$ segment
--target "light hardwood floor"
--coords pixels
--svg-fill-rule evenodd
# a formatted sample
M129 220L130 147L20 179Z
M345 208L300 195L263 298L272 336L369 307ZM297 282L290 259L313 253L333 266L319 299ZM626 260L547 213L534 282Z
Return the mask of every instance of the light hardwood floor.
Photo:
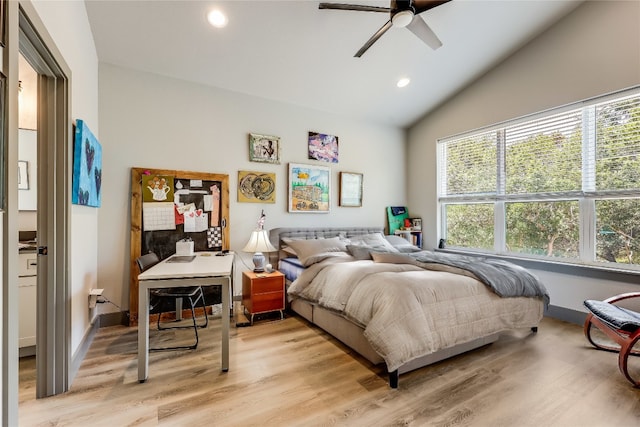
M220 372L220 320L215 320L203 331L198 350L151 353L149 379L144 385L137 382L137 329L117 326L100 329L69 392L58 396L35 400L34 359L22 359L20 367L20 426L181 426L191 425L240 426L305 426L328 425L387 426L640 426L640 390L632 388L618 371L616 354L593 350L587 343L580 326L546 318L535 335L526 330L504 333L497 343L401 376L399 390L389 389L384 368L372 366L325 333L297 317L289 315L283 320L262 319L250 327L232 328L230 346L230 371ZM158 339L158 332L151 331L152 343ZM162 340L175 332L163 332Z

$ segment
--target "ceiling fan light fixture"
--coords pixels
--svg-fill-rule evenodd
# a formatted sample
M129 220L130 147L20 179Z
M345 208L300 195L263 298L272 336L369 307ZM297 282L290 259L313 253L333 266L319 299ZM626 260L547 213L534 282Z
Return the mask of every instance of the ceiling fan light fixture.
M208 13L207 18L211 25L217 28L222 28L226 26L228 22L228 19L224 13L218 9L214 9Z
M391 20L394 27L404 28L411 23L414 17L413 11L409 10L405 10L398 12L394 15Z

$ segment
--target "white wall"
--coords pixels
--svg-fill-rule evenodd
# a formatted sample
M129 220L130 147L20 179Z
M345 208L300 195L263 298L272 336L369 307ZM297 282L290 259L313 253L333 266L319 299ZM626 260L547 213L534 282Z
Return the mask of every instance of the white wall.
M19 189L18 194L18 208L22 211L35 211L37 207L37 134L36 130L19 129L18 144L18 160L27 162L27 167L28 189ZM29 230L36 230L35 226ZM25 230L21 228L19 230Z
M98 251L99 263L98 267L99 287L105 288L105 296L125 310L129 308L130 167L145 167L228 174L230 183L230 205L231 249L240 253L263 208L267 216L266 228L293 226L385 226L385 206L405 204L404 135L400 129L361 122L291 105L105 64L100 64L100 141L103 147L103 196L99 219ZM289 162L322 164L331 167L331 212L327 214L291 214L287 212L287 166ZM239 170L276 172L276 204L237 203L237 174ZM276 165L248 161L248 133L260 133L281 137L281 164ZM334 164L307 160L307 131L316 131L339 136L339 164ZM363 208L342 208L337 205L339 170L364 173ZM239 253L249 266L252 254ZM237 262L238 273L246 269L242 262ZM102 312L113 311L113 307L101 305Z
M88 21L84 2L74 1L43 1L33 1L36 10L72 73L69 77L71 84L71 120L83 119L98 138L98 68L97 55ZM88 296L90 289L95 288L97 283L97 275L98 209L72 205L71 212L71 236L70 249L71 269L70 273L71 313L71 350L73 355L90 326L88 303Z
M585 2L560 22L413 126L408 133L408 201L415 214L423 218L423 229L434 231L425 233L425 247L435 247L439 237L437 233L436 139L613 91L640 84L640 2L608 1L604 2ZM603 283L584 277L575 277L539 272L550 290L552 305L585 311L581 304L584 299L611 295L623 290L637 289L637 285Z

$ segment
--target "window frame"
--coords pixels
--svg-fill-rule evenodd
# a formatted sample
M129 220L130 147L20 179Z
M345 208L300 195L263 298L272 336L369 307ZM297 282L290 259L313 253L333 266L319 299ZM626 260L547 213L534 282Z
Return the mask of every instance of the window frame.
M640 188L620 190L596 190L596 125L596 106L608 102L617 101L632 97L640 97L640 86L635 86L630 88L510 120L439 139L437 143L437 193L438 217L440 238L447 240L447 206L454 204L492 203L494 208L494 243L493 250L447 245L447 249L459 252L477 253L505 257L560 264L586 266L608 270L640 272L640 264L631 264L597 260L596 202L602 200L629 199L640 199ZM506 194L506 152L505 133L506 129L529 122L547 118L576 110L581 112L582 137L581 172L581 186L579 190L517 194ZM508 251L506 243L506 204L510 202L549 202L567 200L577 201L579 209L578 218L578 258L567 258ZM486 134L496 131L497 139L496 189L495 194L446 194L446 155L447 143Z

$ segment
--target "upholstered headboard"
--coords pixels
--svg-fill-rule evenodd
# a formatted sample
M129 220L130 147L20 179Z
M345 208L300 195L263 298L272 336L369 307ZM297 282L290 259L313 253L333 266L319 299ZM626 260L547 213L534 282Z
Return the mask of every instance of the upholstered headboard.
M272 245L280 251L285 246L282 242L282 238L306 239L329 238L337 236L349 237L374 233L384 233L384 227L297 227L289 228L275 228L270 230L269 234Z

